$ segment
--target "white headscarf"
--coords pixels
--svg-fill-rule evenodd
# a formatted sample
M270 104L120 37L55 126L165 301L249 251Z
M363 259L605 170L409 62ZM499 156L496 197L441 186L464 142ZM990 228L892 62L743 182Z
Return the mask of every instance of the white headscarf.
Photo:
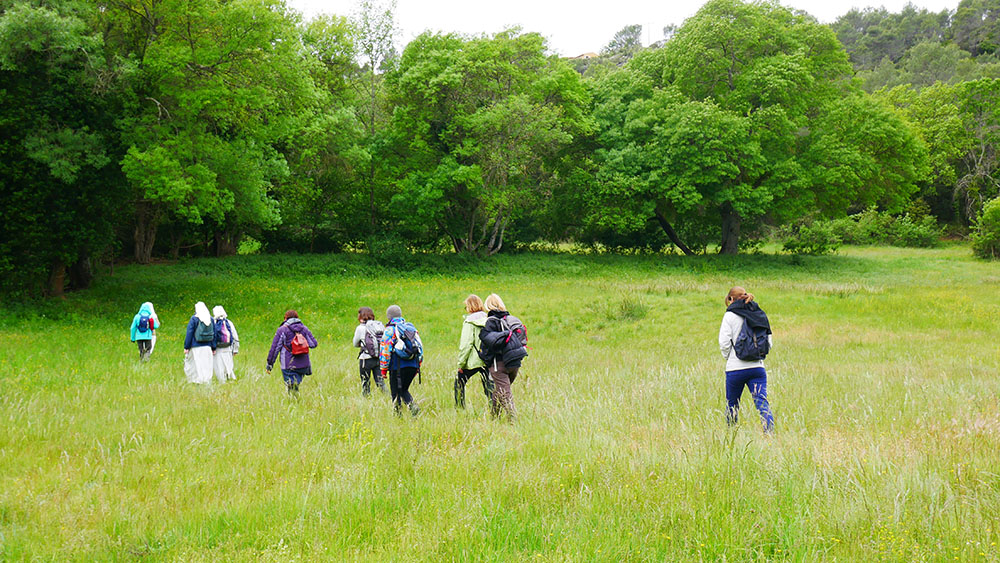
M212 317L207 307L204 302L198 301L195 306L195 314L202 323L206 325L212 325Z
M227 313L221 305L213 306L212 315L217 319L223 319L227 318Z

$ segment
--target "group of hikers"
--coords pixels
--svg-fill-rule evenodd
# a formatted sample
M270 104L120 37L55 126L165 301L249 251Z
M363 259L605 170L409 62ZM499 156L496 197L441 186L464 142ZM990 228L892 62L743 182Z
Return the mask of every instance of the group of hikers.
M464 302L466 314L463 320L458 350L457 369L453 384L456 407L465 409L466 383L478 376L494 417L505 413L509 421L517 418L511 387L528 352L526 328L519 318L509 314L502 299L495 292L483 300L476 295L469 295ZM768 403L764 360L773 343L768 318L750 293L738 285L730 290L725 299L726 310L719 330L719 347L725 361L727 413L727 422L732 425L737 423L740 397L746 387L758 411L765 432L773 432L774 420ZM419 378L423 357L423 343L415 326L404 318L399 305L390 305L386 311L386 323L377 320L371 307L360 307L352 345L357 348L362 395L370 396L372 379L383 394L388 390L397 415L404 403L415 417L420 411L409 390L414 379ZM234 357L239 352L239 335L223 307L215 306L211 313L203 302L198 302L188 323L184 346L184 369L189 383L210 383L213 373L220 383L235 378ZM266 372L270 374L277 360L289 395L296 396L304 377L312 374L309 352L319 343L294 310L288 310L276 331L266 361ZM134 317L131 328L131 340L137 343L141 361L147 361L153 351L160 322L151 303L145 302Z
M505 304L497 294L491 294L485 301L473 294L465 300L466 315L462 327L454 388L456 407L465 408L465 386L470 379L478 375L490 404L490 412L497 418L503 413L512 421L516 415L511 385L516 378L523 359L528 355L526 328L520 320L507 312ZM376 319L373 308L360 307L352 345L358 349L359 369L363 395L370 395L372 379L383 393L387 392L385 378L389 381L388 390L395 410L399 414L404 403L415 417L420 411L409 390L414 379L419 378L424 355L422 340L416 327L405 319L398 304L387 307L385 324ZM235 326L221 306L216 306L210 314L204 302L198 302L188 324L185 337L185 373L190 383L210 383L213 374L221 383L235 378L234 356L239 351L239 338ZM319 345L316 338L294 310L288 310L276 331L267 357L265 371L270 374L277 360L289 395L297 396L304 377L312 374L309 351ZM140 362L149 359L160 323L150 302L143 304L131 323L131 339L138 344Z

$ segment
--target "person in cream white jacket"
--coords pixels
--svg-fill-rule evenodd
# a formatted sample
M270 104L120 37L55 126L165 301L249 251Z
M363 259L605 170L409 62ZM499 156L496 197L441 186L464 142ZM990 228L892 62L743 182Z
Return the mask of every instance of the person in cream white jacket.
M774 420L767 398L766 374L763 359L745 360L737 356L735 344L745 323L750 323L749 326L767 334L767 350L773 342L767 316L754 300L754 296L738 285L730 290L725 300L727 310L722 321L719 334L719 344L721 353L726 362L726 380L727 422L731 425L737 423L739 403L744 387L748 388L755 405L758 409L765 432L773 432Z

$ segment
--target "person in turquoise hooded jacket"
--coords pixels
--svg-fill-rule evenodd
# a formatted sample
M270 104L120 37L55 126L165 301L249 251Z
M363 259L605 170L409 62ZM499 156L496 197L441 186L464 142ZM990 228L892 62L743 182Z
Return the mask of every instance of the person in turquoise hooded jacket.
M155 330L160 327L160 323L151 302L146 302L141 305L138 313L134 317L130 328L131 342L137 342L140 359L142 361L147 361L150 357L155 344Z

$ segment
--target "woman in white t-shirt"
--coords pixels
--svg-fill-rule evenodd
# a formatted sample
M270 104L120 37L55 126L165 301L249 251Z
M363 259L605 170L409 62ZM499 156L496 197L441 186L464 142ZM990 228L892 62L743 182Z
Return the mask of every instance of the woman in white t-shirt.
M744 387L748 388L760 415L765 432L773 432L774 420L767 400L766 375L763 360L772 345L771 329L766 314L754 300L754 296L738 285L730 290L725 300L727 309L722 321L719 334L719 344L722 355L726 362L726 378L727 422L731 425L737 423L739 403Z
M373 309L369 307L360 307L358 313L358 322L353 339L353 346L360 348L358 357L363 396L370 396L370 382L372 378L383 394L387 392L386 386L379 370L379 344L384 332L384 325L375 319Z

